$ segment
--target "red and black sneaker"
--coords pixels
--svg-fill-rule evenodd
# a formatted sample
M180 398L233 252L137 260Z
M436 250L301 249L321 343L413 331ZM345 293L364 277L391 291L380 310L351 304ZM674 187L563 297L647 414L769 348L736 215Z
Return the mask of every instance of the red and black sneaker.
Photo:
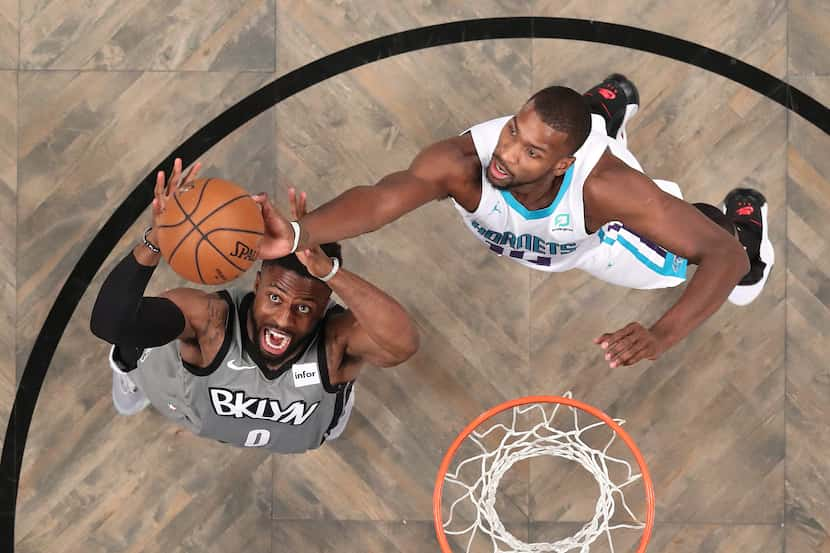
M639 105L639 93L633 82L623 75L615 73L607 77L599 84L594 86L584 94L589 103L592 112L600 115L605 119L607 134L612 137L625 139L625 123L637 112Z
M746 305L755 299L761 292L774 263L774 250L768 237L767 218L767 201L759 191L747 188L736 188L727 194L722 206L727 216L735 226L739 240L746 250L750 263L750 270L743 278L729 296L730 302L737 305Z

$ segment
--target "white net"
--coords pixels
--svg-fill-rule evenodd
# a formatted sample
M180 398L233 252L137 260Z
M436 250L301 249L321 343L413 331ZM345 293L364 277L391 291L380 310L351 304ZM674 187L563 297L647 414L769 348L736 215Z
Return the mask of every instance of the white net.
M487 429L477 428L466 438L476 445L476 455L458 460L454 470L447 470L443 498L451 498L447 516L443 523L445 535L462 536L469 533L465 550L470 553L472 544L484 535L490 540L494 553L522 552L548 552L563 553L571 551L588 552L592 543L602 534L606 534L610 551L614 551L611 531L619 528L642 529L646 525L639 521L625 501L623 489L642 478L627 461L611 456L608 452L616 437L616 432L602 421L580 426L579 409L558 403L534 403L512 407L512 424L494 423ZM540 456L558 457L578 463L593 476L599 486L599 495L592 519L571 536L554 542L525 543L506 530L496 510L496 496L502 478L514 464L525 459ZM591 430L591 441L595 441L596 430L604 427L611 434L601 450L590 446L584 439ZM573 418L572 427L567 430L560 430L553 425L560 410L569 410ZM470 523L454 521L457 510L469 511L470 503L473 508L473 519ZM525 429L519 429L518 419L527 420L529 416L540 416L541 421ZM619 505L624 509L623 522L611 523ZM613 482L610 473L616 473L618 482ZM617 424L624 425L624 420L614 419ZM498 444L488 447L485 442Z

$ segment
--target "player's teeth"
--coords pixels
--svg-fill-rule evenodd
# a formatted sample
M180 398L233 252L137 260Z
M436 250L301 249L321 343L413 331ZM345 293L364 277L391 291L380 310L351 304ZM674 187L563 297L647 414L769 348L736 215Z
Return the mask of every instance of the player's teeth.
M288 339L284 334L278 331L270 329L266 329L265 338L267 343L270 347L278 349L285 345L285 344Z
M279 348L279 344L278 346L274 339L275 338L274 334L270 331L266 331L266 342L270 347L275 348ZM279 340L280 342L283 340Z

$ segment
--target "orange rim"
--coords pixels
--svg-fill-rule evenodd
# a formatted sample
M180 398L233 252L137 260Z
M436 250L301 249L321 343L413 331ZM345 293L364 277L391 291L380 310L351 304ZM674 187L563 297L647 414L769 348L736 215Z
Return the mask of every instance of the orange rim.
M433 496L433 510L434 524L438 541L443 553L452 553L444 531L441 509L441 499L445 476L453 457L460 446L470 433L484 421L497 414L517 406L533 403L555 403L577 408L601 420L615 431L628 447L639 466L645 490L646 502L646 518L642 536L636 553L644 553L651 535L654 523L655 500L652 480L644 459L638 447L626 431L608 415L593 406L571 398L556 396L528 396L507 401L482 413L462 430L449 447L438 469Z

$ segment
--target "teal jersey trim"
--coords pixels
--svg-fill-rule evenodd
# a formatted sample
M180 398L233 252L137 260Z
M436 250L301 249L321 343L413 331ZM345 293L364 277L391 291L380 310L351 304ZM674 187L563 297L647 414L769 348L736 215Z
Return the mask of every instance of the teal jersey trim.
M618 235L616 239L607 238L603 229L598 230L598 236L601 242L607 244L613 244L617 242L634 255L635 258L657 274L685 279L687 271L688 261L684 258L667 251L664 263L662 267L658 265L642 254L637 247L622 236Z
M529 210L524 206L507 190L499 190L502 196L510 207L524 218L528 220L534 220L549 217L555 210L569 188L573 176L574 168L573 163L566 172L561 186L556 196L551 205L545 208L537 210Z

